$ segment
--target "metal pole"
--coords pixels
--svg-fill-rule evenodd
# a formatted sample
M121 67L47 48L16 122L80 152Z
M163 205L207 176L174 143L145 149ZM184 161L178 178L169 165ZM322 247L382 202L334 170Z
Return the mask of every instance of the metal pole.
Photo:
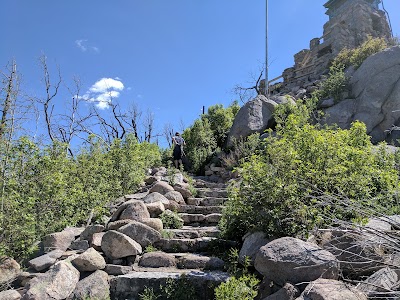
M269 96L269 88L268 67L268 0L266 0L266 51L265 70L265 94L268 99Z

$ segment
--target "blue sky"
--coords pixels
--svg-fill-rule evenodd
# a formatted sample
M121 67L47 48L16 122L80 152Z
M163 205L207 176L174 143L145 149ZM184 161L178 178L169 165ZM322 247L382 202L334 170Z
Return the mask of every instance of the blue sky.
M246 86L252 84L252 78L257 77L265 59L265 0L122 0L116 1L94 0L66 0L62 1L48 0L0 0L0 25L3 43L0 47L0 71L11 59L16 58L19 72L23 75L22 87L25 93L39 96L44 93L38 59L43 52L47 56L51 71L55 74L55 65L59 65L64 80L69 83L74 75L82 80L82 96L88 99L107 99L103 92L104 84L114 87L114 98L123 108L134 102L144 111L150 109L154 114L156 130L161 132L164 124L170 123L179 131L181 122L187 127L200 115L202 106L207 107L218 103L229 105L237 96L231 91L237 83ZM308 46L310 39L322 36L323 26L327 19L323 5L327 0L269 0L269 38L270 78L279 76L284 69L293 65L293 54ZM385 0L385 6L390 15L395 36L400 34L400 0ZM56 100L58 109L64 109L62 104L70 96L61 92Z

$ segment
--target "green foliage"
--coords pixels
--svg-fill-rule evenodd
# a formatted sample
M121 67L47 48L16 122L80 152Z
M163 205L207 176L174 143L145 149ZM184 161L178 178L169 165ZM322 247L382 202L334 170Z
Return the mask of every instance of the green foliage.
M160 155L157 146L147 143L137 143L135 139L129 136L124 141L117 140L109 147L94 139L74 160L66 155L66 146L58 143L42 148L26 138L22 138L12 144L6 156L0 155L3 170L0 174L0 181L2 185L1 198L4 206L0 214L1 220L0 255L7 255L19 259L26 257L35 250L34 246L44 235L61 230L66 227L85 223L92 209L94 213L93 221L100 220L103 214L107 213L106 206L109 201L129 192L133 192L144 178L146 169L159 163Z
M227 282L220 284L215 290L215 294L216 300L250 300L255 299L258 293L257 291L257 287L260 281L253 275L246 274L238 278L234 277L230 277Z
M183 136L186 142L185 152L191 161L193 171L198 174L204 171L203 169L205 164L209 161L217 149L224 147L228 132L232 125L235 116L240 108L237 102L235 102L227 108L225 108L219 104L212 106L208 109L208 112L195 121L193 125L184 131Z
M163 225L164 228L169 229L179 229L183 227L184 221L179 217L178 213L168 210L164 211L159 217L162 221Z
M255 133L247 137L238 139L233 138L232 143L232 147L226 155L225 153L221 155L221 159L225 168L232 170L249 157L259 148L260 144L260 138L258 133Z
M147 245L144 250L144 253L156 252L160 250L158 249L152 245Z
M139 300L156 300L160 298L161 296L162 295L157 295L152 288L145 287L144 291L140 294L139 295Z
M195 289L193 285L190 281L185 275L181 275L179 279L173 279L171 278L167 279L166 284L160 287L162 296L166 299L177 300L194 300L198 299Z
M360 212L352 208L351 204L345 208L340 205L322 205L316 200L323 195L339 196L348 198L350 203L371 207L386 213L396 205L396 195L399 183L394 156L383 151L373 152L365 125L356 121L349 130L345 130L328 127L321 128L317 125L312 125L305 121L311 118L313 104L299 103L298 110L294 107L288 106L278 109L278 116L277 136L270 136L264 143L264 148L241 165L240 172L242 180L240 186L230 188L229 197L220 225L226 237L238 239L247 232L253 230L261 230L271 236L306 236L312 228L332 225L333 218L350 221L361 217Z
M362 45L354 49L348 49L346 48L341 51L333 61L330 68L329 76L326 81L323 82L321 86L321 96L324 98L329 97L333 97L335 101L340 101L343 93L348 87L349 78L346 76L345 71L348 67L352 66L357 70L368 57L385 49L389 46L384 38L375 38L369 37Z

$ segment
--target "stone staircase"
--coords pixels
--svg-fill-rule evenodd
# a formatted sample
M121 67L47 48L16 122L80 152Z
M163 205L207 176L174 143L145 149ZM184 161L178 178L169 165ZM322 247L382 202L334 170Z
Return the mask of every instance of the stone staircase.
M185 223L181 229L165 229L162 239L152 244L158 251L143 254L140 258L136 260L132 267L135 272L131 272L112 278L110 282L111 299L137 299L141 291L138 287L145 287L157 290L170 279L175 280L184 274L184 278L190 282L200 300L212 299L213 288L230 277L224 270L224 261L210 253L213 243L221 243L228 247L235 246L234 242L220 240L218 237L220 232L217 225L222 215L223 204L227 199L226 185L207 182L202 180L195 180L195 187L197 192L196 197L188 198L185 205L180 205L178 213Z

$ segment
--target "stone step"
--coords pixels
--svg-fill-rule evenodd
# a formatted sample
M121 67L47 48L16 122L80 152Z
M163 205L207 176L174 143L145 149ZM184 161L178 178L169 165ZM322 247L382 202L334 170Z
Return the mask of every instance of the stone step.
M154 243L154 245L156 248L168 253L188 252L192 253L201 252L207 251L209 244L216 238L208 237L203 237L199 238L189 239L182 238L184 239L171 238L173 239L162 239Z
M222 216L222 214L216 213L206 215L200 214L196 214L181 213L177 214L183 219L185 225L192 224L217 224L220 220Z
M206 197L208 198L188 198L186 202L187 202L188 205L201 206L220 206L224 204L228 199L226 198L210 197Z
M194 270L186 271L178 271L174 269L167 271L134 272L127 274L118 276L111 278L110 283L111 300L124 299L139 299L139 295L144 291L146 287L153 289L155 293L159 292L161 286L165 286L169 280L177 281L182 284L182 288L186 288L188 292L194 292L193 296L201 297L200 300L206 300L213 299L214 295L214 288L229 278L229 274L219 271L206 271ZM181 279L182 274L186 275Z
M191 269L212 270L224 270L225 265L224 261L216 257L212 257L194 253L178 253L174 254L177 262L177 267L180 269Z
M195 213L201 214L205 214L205 215L213 213L222 213L223 207L224 206L205 206L187 205L180 205L179 209L178 207L178 212L182 213L186 213L197 214Z
M195 226L197 227L191 226L184 226L183 228L179 229L165 229L166 232L171 233L172 237L172 238L181 239L189 238L194 239L192 238L209 237L218 237L220 233L220 230L215 226L201 226L203 227Z
M228 195L228 193L226 189L214 189L202 188L198 188L196 189L197 193L197 196L200 197L209 197L222 198L226 198Z
M195 181L194 186L197 188L216 188L225 189L227 188L227 184L221 183L208 182L200 179L199 179Z

